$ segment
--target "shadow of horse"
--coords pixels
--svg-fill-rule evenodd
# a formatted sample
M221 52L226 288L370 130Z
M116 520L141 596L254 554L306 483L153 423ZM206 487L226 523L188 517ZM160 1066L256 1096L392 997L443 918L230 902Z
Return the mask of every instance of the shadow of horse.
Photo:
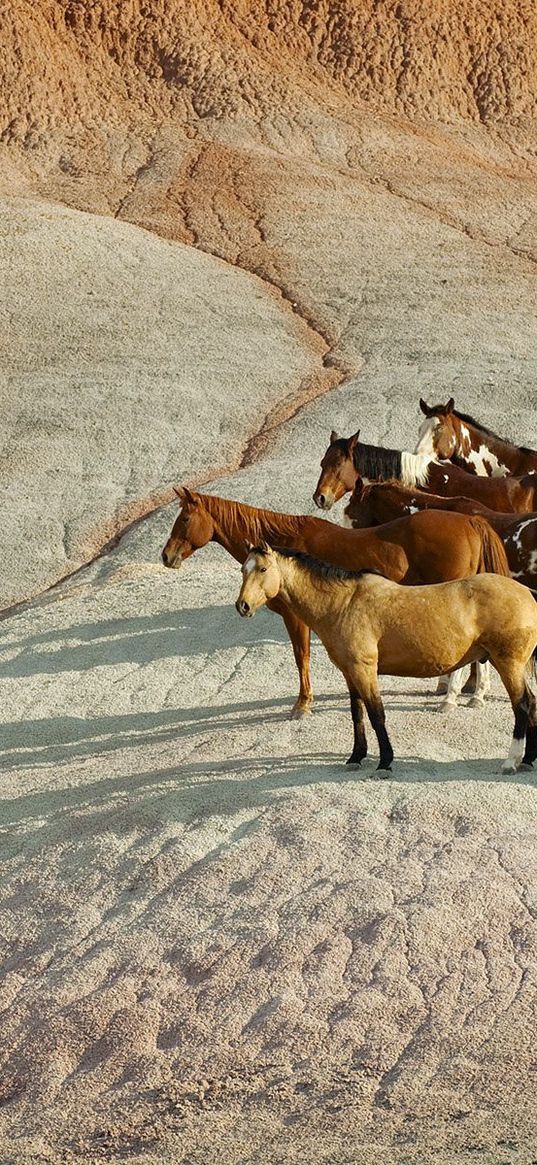
M0 639L0 678L20 678L43 674L60 674L65 671L82 672L93 668L128 663L141 664L178 656L194 656L212 653L216 645L219 650L265 643L287 643L288 639L283 621L267 611L255 628L239 618L232 604L183 609L163 613L76 624L66 628L50 630L16 640ZM2 660L1 654L16 649L19 654Z
M434 783L445 784L457 782L467 785L474 782L537 787L537 769L508 774L501 772L501 759L441 761L412 757L396 760L392 778L380 778L376 770L377 756L368 757L360 767L344 765L336 752L305 752L298 763L294 756L231 757L221 761L189 761L184 764L153 768L141 773L102 777L74 786L42 789L2 800L2 827L10 829L19 825L41 822L46 833L66 816L83 814L84 833L114 832L114 813L126 808L148 814L148 824L165 821L189 823L216 815L223 816L245 809L265 809L283 793L291 793L308 785L366 785L373 799L377 790L388 787L404 790L414 785Z

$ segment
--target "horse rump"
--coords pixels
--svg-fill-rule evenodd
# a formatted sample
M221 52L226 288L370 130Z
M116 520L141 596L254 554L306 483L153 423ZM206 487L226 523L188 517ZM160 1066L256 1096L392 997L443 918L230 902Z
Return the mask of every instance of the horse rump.
M509 577L511 575L504 545L500 537L485 518L479 515L473 515L470 523L479 535L481 542L481 555L477 573L493 573Z

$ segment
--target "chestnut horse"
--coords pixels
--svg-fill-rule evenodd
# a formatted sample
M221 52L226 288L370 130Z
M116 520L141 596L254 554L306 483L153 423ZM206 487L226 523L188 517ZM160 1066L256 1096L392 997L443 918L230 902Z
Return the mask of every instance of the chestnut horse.
M354 731L354 747L347 763L359 765L368 752L362 715L364 704L380 748L379 768L383 775L391 769L393 750L385 726L385 716L377 675L428 677L462 668L467 662L489 659L500 675L512 704L515 720L511 750L502 767L504 772L515 772L521 763L532 765L537 756L537 707L530 684L535 677L534 659L537 648L537 606L528 590L513 580L489 575L431 586L404 587L368 571L343 571L293 551L276 552L265 543L251 548L242 569L243 580L236 606L242 617L251 617L264 604L279 598L320 637L333 663L342 671L349 690Z
M375 569L392 580L406 584L439 582L486 572L508 574L508 565L501 541L483 518L454 514L440 515L425 511L372 530L347 530L316 517L291 515L257 508L223 498L196 493L185 487L176 491L182 507L161 555L166 567L177 569L196 550L214 541L220 544L241 564L246 556L245 543L266 539L277 545L307 552L340 567ZM298 717L309 712L313 697L310 676L310 631L279 598L269 606L283 617L291 640L300 679L300 690L292 713Z
M420 407L425 419L420 426L415 454L424 454L441 459L449 459L468 472L487 476L523 475L537 470L537 452L524 446L519 447L499 436L468 415L455 410L454 399L450 398L446 404L429 405L421 398Z
M329 445L321 461L321 472L313 497L316 504L321 510L327 510L347 492L352 491L358 477L368 480L397 480L411 487L418 487L443 496L466 496L481 502L491 509L501 512L531 512L537 509L537 476L530 474L521 477L491 478L469 474L448 460L441 462L426 454L417 454L370 445L359 442L359 432L348 438L341 438L333 430Z
M527 514L501 514L465 497L447 498L403 486L396 481L365 483L359 478L344 512L346 523L356 529L374 526L426 509L432 509L470 514L481 514L502 539L512 577L537 592L537 513Z

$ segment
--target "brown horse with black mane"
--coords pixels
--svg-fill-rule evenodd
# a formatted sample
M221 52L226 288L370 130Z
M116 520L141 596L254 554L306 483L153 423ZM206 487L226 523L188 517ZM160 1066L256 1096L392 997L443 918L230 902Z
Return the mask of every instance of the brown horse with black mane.
M374 569L390 579L407 584L436 583L487 572L509 574L508 565L501 541L483 518L456 514L444 514L440 521L438 513L424 512L392 522L377 529L349 530L315 517L292 515L257 508L223 498L195 493L185 487L176 491L182 507L161 555L166 567L177 569L195 551L213 541L219 543L241 564L246 556L245 544L266 540L279 547L305 552L344 569ZM269 606L283 617L291 640L300 678L300 690L293 714L300 716L308 712L313 699L309 669L310 649L310 631L279 597Z
M502 539L512 577L537 592L537 513L525 514L502 514L487 508L480 503L464 497L453 497L447 498L403 486L397 481L363 483L362 479L358 478L349 502L344 511L346 522L354 529L373 527L422 510L431 509L469 514L481 514Z
M428 454L418 454L366 444L359 441L359 431L348 438L341 438L333 430L329 445L321 461L321 472L313 497L316 504L321 510L327 510L346 493L353 490L358 477L373 481L394 479L413 488L417 487L442 496L466 496L496 511L522 513L537 510L537 475L529 474L522 477L509 476L505 478L478 476L468 473L448 460L439 462Z
M454 399L450 398L446 404L429 405L421 398L420 407L426 419L422 422L415 451L418 455L425 454L440 459L449 459L466 471L475 474L502 477L508 474L523 475L537 470L537 452L527 447L519 447L496 434L469 415L456 411Z

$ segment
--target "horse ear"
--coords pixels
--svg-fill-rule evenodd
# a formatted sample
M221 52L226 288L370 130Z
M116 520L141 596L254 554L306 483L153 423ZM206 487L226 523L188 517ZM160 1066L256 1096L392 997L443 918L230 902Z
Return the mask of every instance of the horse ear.
M269 545L265 540L261 540L259 544L259 548L263 554L269 554L271 549Z
M423 414L428 418L431 414L431 409L423 399L424 398L420 398L420 403L419 401L420 408Z
M348 452L352 452L359 440L360 430L357 430L356 433L351 436L348 440Z
M445 407L445 413L448 414L452 413L455 406L454 397L450 398Z
M195 503L195 499L188 487L184 486L178 488L173 485L173 490L178 498L182 503L187 502Z
M334 430L332 430L330 436L330 444L332 444L336 442L339 438L339 434Z

